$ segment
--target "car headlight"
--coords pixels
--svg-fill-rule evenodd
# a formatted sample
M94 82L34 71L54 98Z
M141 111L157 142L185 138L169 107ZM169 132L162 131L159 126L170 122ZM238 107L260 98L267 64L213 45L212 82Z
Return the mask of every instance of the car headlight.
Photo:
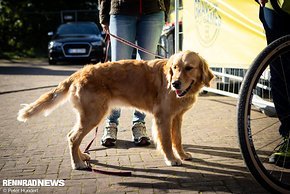
M94 46L101 46L102 45L102 41L97 41L96 42L92 42L90 43Z
M54 47L57 47L62 46L62 43L57 42L53 41L51 41L48 46L49 50L50 49Z

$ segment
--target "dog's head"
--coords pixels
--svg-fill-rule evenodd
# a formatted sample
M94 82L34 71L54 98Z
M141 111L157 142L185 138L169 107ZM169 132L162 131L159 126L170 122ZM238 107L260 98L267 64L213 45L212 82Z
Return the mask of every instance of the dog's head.
M184 51L171 56L167 63L168 70L167 74L168 84L168 88L171 88L176 93L177 97L182 97L193 92L196 92L196 88L201 88L203 85L208 86L210 85L210 81L215 77L209 68L209 67L206 61L196 53L191 51Z

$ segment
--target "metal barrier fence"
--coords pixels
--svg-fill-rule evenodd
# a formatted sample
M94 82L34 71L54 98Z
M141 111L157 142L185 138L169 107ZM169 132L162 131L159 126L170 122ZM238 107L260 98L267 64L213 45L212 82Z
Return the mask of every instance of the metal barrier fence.
M245 69L227 68L212 68L213 72L216 77L213 82L211 87L204 87L203 90L209 92L217 94L231 97L235 98L239 98L239 91L246 71ZM275 116L276 114L272 98L270 82L270 73L269 69L266 69L261 76L256 88L253 93L252 103L255 107L269 116Z

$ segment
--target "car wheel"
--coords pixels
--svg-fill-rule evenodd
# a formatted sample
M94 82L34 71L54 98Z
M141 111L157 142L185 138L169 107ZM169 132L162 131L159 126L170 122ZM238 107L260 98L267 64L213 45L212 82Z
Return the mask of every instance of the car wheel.
M49 59L48 61L49 65L56 65L58 63L54 60Z

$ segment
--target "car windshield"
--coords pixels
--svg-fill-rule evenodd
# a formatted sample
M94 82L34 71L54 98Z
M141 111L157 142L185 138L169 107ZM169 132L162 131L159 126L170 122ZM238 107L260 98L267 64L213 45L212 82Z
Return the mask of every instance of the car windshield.
M57 34L60 35L67 35L76 34L80 35L85 34L100 34L99 30L98 30L97 26L91 23L75 23L73 24L64 24L59 27L57 31Z

